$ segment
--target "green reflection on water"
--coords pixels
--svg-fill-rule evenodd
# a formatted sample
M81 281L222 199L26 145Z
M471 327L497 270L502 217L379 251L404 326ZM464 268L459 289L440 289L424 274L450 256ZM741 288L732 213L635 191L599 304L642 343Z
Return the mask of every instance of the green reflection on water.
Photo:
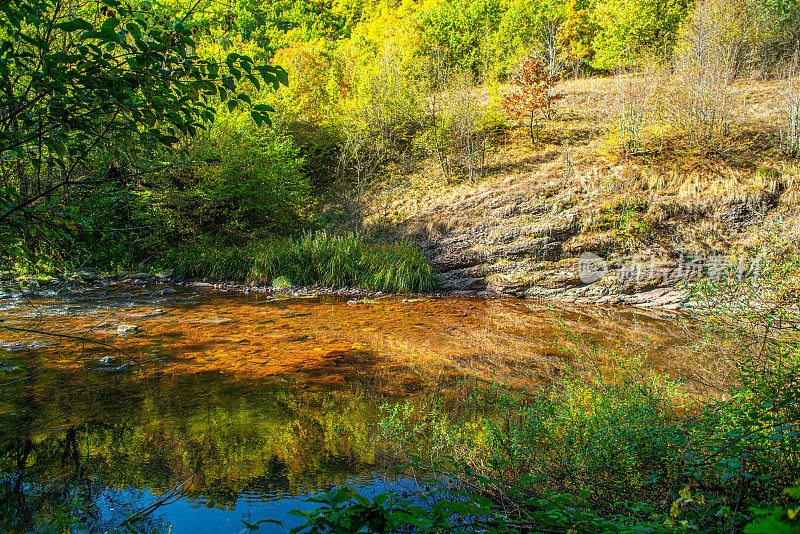
M381 399L365 397L348 391L310 391L285 382L239 379L215 372L175 375L156 374L135 379L114 375L50 371L4 390L0 407L2 517L7 526L26 531L54 510L53 503L67 499L70 487L85 479L97 480L107 489L147 488L162 494L191 478L186 486L189 496L211 506L230 509L244 493L273 499L342 482L348 476L373 469L377 460L373 435Z
M683 340L672 322L632 312L554 310L526 301L391 298L353 304L345 299L293 299L277 301L238 295L183 293L165 299L157 289L124 289L36 301L31 308L16 303L0 310L10 324L30 324L70 335L85 333L124 347L135 360L144 363L113 372L126 359L106 348L53 340L43 336L3 336L7 346L34 341L47 346L10 352L4 359L25 369L2 373L1 383L32 377L0 389L0 529L21 532L43 529L50 522L79 530L103 532L181 484L187 500L229 510L245 496L266 502L325 487L392 462L377 447L380 406L411 396L435 399L445 412L457 417L477 417L481 408L464 402L474 385L494 380L531 387L552 379L569 362L570 346L577 338L633 354L646 347L654 365L674 365ZM169 522L152 514L136 527L147 532L167 528ZM135 336L116 337L117 323L134 323L142 328ZM115 364L104 368L99 362L102 356L114 356ZM149 490L133 499L133 488Z

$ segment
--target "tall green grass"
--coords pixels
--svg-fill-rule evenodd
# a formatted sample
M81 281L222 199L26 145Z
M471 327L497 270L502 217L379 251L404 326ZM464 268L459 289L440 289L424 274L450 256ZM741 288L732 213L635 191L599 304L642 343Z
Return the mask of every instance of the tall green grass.
M266 284L279 277L286 277L295 285L348 286L380 291L415 292L426 291L435 288L434 274L430 265L421 253L409 244L399 243L372 245L352 233L336 235L323 231L307 233L297 239L274 239L264 244L257 255L248 280Z
M190 278L208 278L216 280L242 280L246 278L252 269L256 249L252 246L244 248L232 247L211 247L199 245L195 245L173 253L171 260L176 274Z
M244 280L270 286L276 279L287 280L293 285L306 285L356 287L375 291L398 292L420 292L433 289L435 285L433 269L421 253L410 244L402 243L371 244L351 233L337 235L323 231L305 233L298 238L275 238L242 248L232 247L210 247L194 246L177 253L174 262L176 274L192 278L208 278L220 280Z

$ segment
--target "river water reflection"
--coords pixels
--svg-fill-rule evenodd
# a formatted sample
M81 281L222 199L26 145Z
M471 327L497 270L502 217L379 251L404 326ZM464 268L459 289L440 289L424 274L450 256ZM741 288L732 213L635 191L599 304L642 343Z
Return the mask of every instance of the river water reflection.
M344 482L364 484L376 492L403 482L381 478L380 468L392 462L376 445L376 427L383 406L417 396L439 400L444 408L455 406L475 387L494 382L531 389L547 384L591 351L637 357L653 368L679 374L694 365L689 337L672 317L629 310L554 308L526 301L459 298L280 298L184 289L164 295L163 286L131 287L121 285L69 295L0 302L0 324L26 332L0 331L0 500L0 529L20 533L64 524L76 531L106 532L177 488L182 492L134 526L147 531L171 528L171 532L247 532L246 523L269 517L285 520L285 527L263 524L259 531L285 531L293 524L289 509L309 506L303 497Z

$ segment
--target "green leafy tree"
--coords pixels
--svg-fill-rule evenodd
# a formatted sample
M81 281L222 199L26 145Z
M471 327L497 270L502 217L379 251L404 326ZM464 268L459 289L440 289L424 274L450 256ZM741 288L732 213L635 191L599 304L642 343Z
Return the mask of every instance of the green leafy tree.
M266 50L273 53L295 41L313 41L321 39L340 39L348 36L353 24L353 18L359 16L361 9L357 4L355 12L337 9L331 0L316 1L312 0L277 0L273 1L257 0L237 0L236 17L245 39L253 40Z
M800 0L749 0L748 5L755 18L755 27L750 33L751 46L756 54L757 59L769 67L789 58L800 46Z
M258 64L249 56L230 52L222 63L198 56L196 34L185 22L188 14L181 19L170 19L143 3L134 6L115 0L103 0L90 8L57 0L10 0L0 3L0 176L0 238L7 244L19 237L18 231L31 220L48 221L52 213L32 214L61 189L77 182L84 185L102 182L110 176L98 176L86 163L99 154L122 167L135 155L161 150L174 151L185 147L183 140L196 135L211 123L220 104L230 109L249 107L253 119L260 125L268 121L272 108L265 104L250 105L247 88L270 84L276 89L289 81L286 72L279 67Z
M299 215L309 204L309 183L301 172L302 158L290 137L273 131L252 127L240 113L222 116L208 133L203 135L197 151L209 163L200 169L200 181L191 194L200 200L200 222L205 224L204 233L214 232L218 234L248 232L249 238L256 229L270 234L291 233L297 230Z
M594 68L606 70L615 68L624 55L631 52L638 54L646 53L669 54L677 41L678 32L693 3L688 0L647 0L639 2L632 2L628 0L599 0L594 7L593 18L598 29L594 37L593 45L595 56L592 62Z
M436 54L440 56L445 68L460 71L470 70L476 76L484 70L486 62L485 52L488 42L497 31L504 8L502 4L496 0L436 0L423 7L419 15L419 25L422 36L421 52L425 54Z
M503 67L513 67L513 62L509 62L508 58L520 57L532 49L540 48L542 39L546 26L560 23L563 19L565 9L561 3L550 0L538 2L531 2L523 0L515 0L510 2L502 15L497 32L497 41L494 45L498 55L504 62Z

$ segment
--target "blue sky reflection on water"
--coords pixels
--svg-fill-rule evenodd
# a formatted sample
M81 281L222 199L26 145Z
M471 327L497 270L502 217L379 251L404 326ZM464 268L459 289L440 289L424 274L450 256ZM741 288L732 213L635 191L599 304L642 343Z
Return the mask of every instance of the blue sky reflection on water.
M244 526L243 521L254 523L261 519L272 519L281 521L282 525L262 523L257 532L261 534L284 533L304 522L303 518L290 514L291 510L311 510L319 505L305 501L310 498L325 492L310 492L302 495L276 495L272 497L261 495L243 495L232 509L207 508L202 501L181 500L158 509L172 526L171 533L176 534L203 532L218 534L245 534L251 531ZM411 481L400 482L377 476L363 476L346 481L364 495L371 497L387 491L401 491L411 486Z

